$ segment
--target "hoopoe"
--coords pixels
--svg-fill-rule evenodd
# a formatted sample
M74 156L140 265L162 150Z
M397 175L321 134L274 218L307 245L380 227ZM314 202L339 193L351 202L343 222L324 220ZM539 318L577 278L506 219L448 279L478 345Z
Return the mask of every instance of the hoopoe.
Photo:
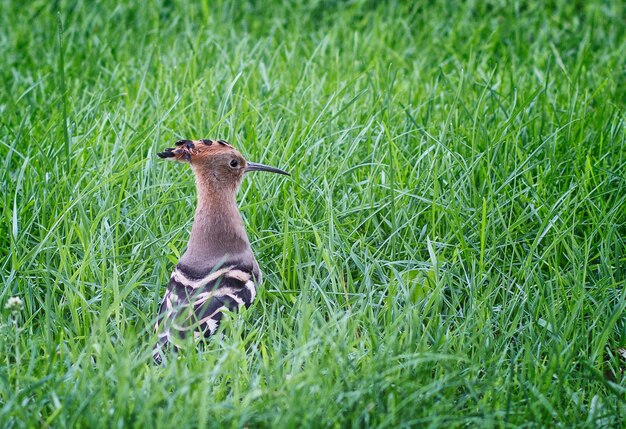
M246 172L263 171L290 175L281 169L247 161L233 146L222 140L182 140L175 143L176 148L168 148L157 154L161 158L189 163L194 173L197 191L197 206L187 248L171 275L168 287L162 300L155 329L159 338L154 350L154 361L162 363L162 350L171 343L175 348L177 341L192 335L197 339L207 337L216 332L224 309L235 311L242 306L249 307L256 295L256 289L261 283L262 275L253 253L236 204L236 193Z

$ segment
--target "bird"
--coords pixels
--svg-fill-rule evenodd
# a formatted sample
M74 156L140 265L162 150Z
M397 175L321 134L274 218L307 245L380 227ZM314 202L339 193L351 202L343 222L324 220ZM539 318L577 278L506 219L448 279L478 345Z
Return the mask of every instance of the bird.
M192 336L195 340L207 338L217 331L224 310L237 311L241 306L249 307L255 299L262 280L262 273L250 245L236 201L236 195L245 174L254 171L263 171L290 176L286 171L262 164L247 161L231 144L224 140L203 139L199 140L178 140L173 148L167 148L156 155L161 158L189 164L194 174L197 194L197 204L187 247L170 276L169 282L159 307L159 313L154 327L158 339L152 353L156 364L164 364L165 350L171 347L176 351L181 341Z

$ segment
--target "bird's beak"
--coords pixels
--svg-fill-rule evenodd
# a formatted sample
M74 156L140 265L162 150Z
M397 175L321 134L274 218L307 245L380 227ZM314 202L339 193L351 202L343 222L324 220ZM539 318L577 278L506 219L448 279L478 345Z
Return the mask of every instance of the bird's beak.
M284 175L290 176L290 174L283 170L258 163L248 162L246 167L245 172L258 171L262 171L276 173Z

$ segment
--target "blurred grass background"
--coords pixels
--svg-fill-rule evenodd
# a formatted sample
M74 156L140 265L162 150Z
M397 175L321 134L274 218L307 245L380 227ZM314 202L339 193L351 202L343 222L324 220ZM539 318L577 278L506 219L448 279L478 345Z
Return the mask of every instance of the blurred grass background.
M473 2L278 1L180 1L114 2L1 0L0 5L0 271L0 306L16 295L25 302L22 311L2 310L0 325L0 424L4 427L412 427L623 426L626 411L624 289L626 279L625 13L622 1ZM258 174L245 180L240 193L241 210L265 280L256 305L229 320L201 352L191 348L165 369L151 364L152 326L169 273L185 246L196 200L191 172L184 166L160 162L154 153L182 138L224 138L250 159L290 170L291 180Z

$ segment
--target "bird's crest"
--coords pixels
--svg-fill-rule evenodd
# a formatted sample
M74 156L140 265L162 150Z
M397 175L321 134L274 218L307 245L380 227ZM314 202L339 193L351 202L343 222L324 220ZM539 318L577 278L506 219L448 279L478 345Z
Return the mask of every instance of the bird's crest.
M220 153L231 152L237 150L230 144L223 140L218 140L203 139L199 140L180 140L175 143L175 147L171 148L167 148L163 151L156 154L161 158L182 162L192 162L194 158L202 158Z

